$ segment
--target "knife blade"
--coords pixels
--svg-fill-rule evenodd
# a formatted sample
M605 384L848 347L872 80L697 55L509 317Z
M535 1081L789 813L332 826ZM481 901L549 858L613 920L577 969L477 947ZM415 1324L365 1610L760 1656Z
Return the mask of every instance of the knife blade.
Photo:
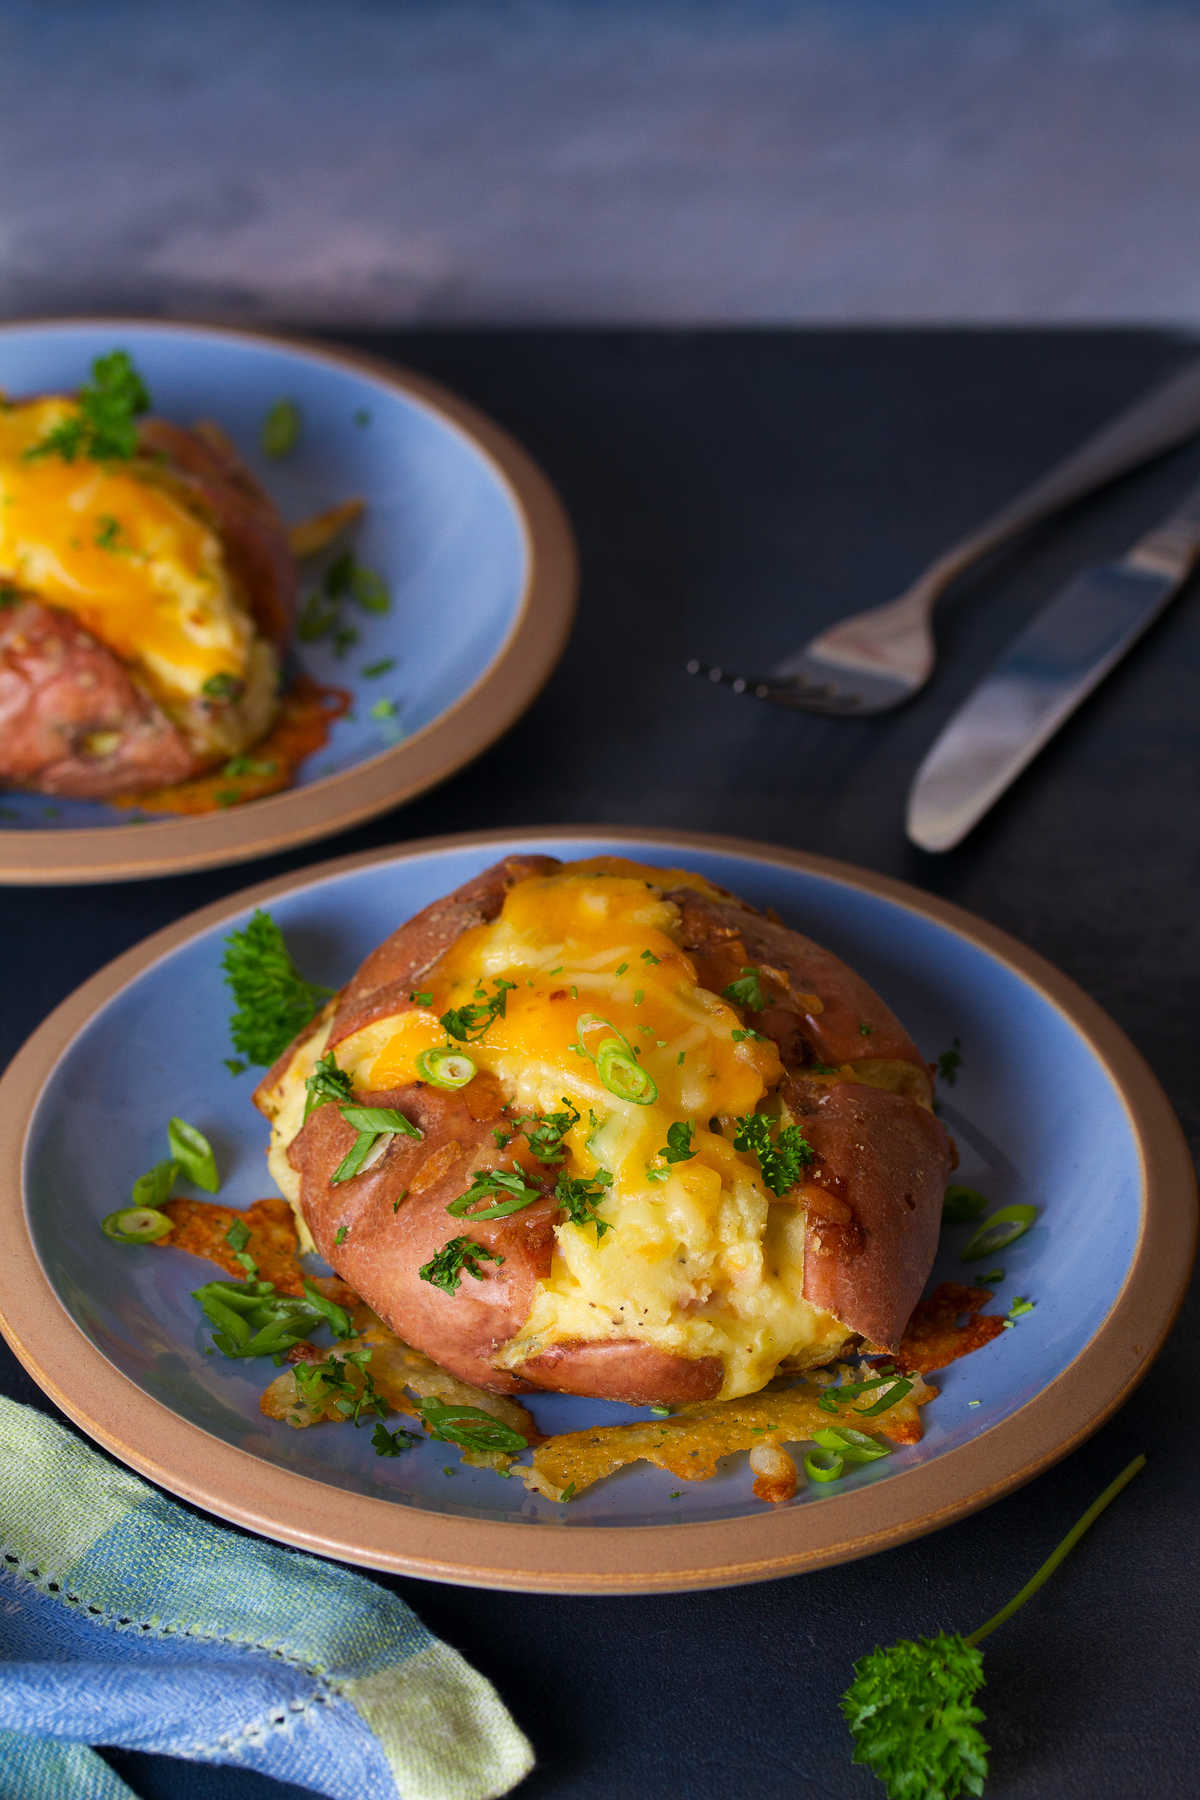
M1200 492L1197 488L1182 505L1116 563L1091 568L1077 575L1013 642L948 723L919 768L910 792L906 827L909 838L922 849L938 852L956 847L1071 714L1100 683L1182 587L1200 559Z

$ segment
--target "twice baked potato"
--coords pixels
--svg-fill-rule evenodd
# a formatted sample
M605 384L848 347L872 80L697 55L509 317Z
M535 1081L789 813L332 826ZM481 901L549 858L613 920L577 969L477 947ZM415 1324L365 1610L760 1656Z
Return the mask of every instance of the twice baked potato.
M697 876L606 858L565 866L548 857L506 858L389 936L264 1077L255 1102L272 1123L270 1168L317 1250L396 1332L460 1378L500 1393L547 1389L645 1404L676 1404L756 1393L781 1369L824 1365L853 1343L894 1350L931 1269L952 1147L932 1108L931 1074L902 1026L868 985L829 952Z
M120 453L88 454L86 400L48 396L0 405L0 785L83 799L115 798L182 780L222 763L264 737L279 705L281 653L290 633L298 578L282 519L219 431L202 425L190 430L154 418L132 425Z

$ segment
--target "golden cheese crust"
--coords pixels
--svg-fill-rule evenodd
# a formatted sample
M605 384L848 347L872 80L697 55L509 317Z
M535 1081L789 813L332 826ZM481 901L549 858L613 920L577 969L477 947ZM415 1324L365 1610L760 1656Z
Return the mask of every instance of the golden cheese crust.
M758 1390L781 1367L828 1362L853 1338L894 1349L930 1271L952 1148L932 1110L929 1072L902 1026L863 980L826 950L696 877L605 859L579 866L533 856L502 861L398 928L264 1078L255 1101L276 1126L272 1165L326 1260L400 1335L464 1380L505 1393L538 1387L640 1403L678 1404ZM321 1056L352 1081L354 1107L395 1109L422 1135L384 1134L361 1174L334 1180L360 1131L330 1099L303 1114L303 1083ZM424 1080L416 1059L441 1045L471 1057L474 1076L454 1091ZM477 1250L451 1283L436 1284L429 1269L452 1238ZM624 1044L631 1075L616 1083L596 1041ZM500 1172L511 1185L450 1212L477 1180ZM510 1194L514 1177L522 1201L504 1216L477 1216ZM444 1019L466 1020L466 1038L448 1039ZM582 1214L564 1196L572 1187L588 1190ZM547 1151L543 1121L558 1120ZM639 1099L620 1090L643 1080Z

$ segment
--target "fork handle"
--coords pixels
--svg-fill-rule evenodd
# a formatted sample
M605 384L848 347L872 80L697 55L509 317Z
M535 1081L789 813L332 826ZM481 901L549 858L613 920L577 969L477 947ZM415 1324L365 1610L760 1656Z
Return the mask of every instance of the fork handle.
M1200 430L1200 358L1118 416L978 528L946 550L920 576L908 593L925 608L968 566L1019 533L1182 442Z

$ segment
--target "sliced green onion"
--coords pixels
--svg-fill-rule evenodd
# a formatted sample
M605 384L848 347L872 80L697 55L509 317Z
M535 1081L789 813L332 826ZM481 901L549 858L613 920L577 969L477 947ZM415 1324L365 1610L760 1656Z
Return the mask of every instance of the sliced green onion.
M913 1384L911 1380L903 1378L889 1378L888 1382L879 1398L868 1406L855 1406L850 1409L856 1416L867 1417L879 1415L900 1402L911 1391Z
M478 1172L470 1188L447 1206L446 1211L456 1217L470 1217L474 1219L502 1218L524 1209L544 1196L539 1188L529 1186L518 1173L500 1170ZM477 1211L473 1208L480 1199L490 1199L491 1203ZM507 1194L509 1199L492 1199L493 1195Z
M330 1179L332 1184L340 1184L350 1180L357 1176L385 1134L377 1131L361 1130L354 1144L333 1173Z
M972 1236L961 1252L961 1260L966 1261L978 1260L1005 1249L1028 1231L1038 1216L1038 1209L1029 1203L1018 1203L999 1209L988 1218Z
M416 1067L419 1075L433 1085L447 1089L459 1089L468 1084L474 1077L477 1071L476 1065L470 1057L460 1052L447 1048L425 1050L416 1058Z
M890 1447L867 1434L844 1427L817 1430L813 1435L814 1441L820 1448L840 1455L847 1464L864 1464L887 1457L890 1453Z
M134 1207L156 1208L171 1197L171 1192L179 1170L175 1160L166 1160L158 1163L134 1182L131 1192L131 1197Z
M339 1107L342 1117L359 1132L385 1133L403 1135L421 1140L424 1133L401 1112L395 1109L366 1107L346 1104Z
M218 1192L220 1183L214 1153L208 1139L197 1129L178 1117L171 1117L168 1127L168 1139L171 1155L185 1178L210 1193Z
M638 1105L649 1105L658 1098L658 1089L652 1077L634 1058L617 1047L606 1044L601 1047L596 1059L597 1071L604 1086L617 1097Z
M303 1284L304 1291L312 1306L330 1325L337 1339L350 1339L356 1335L349 1313L339 1305L322 1294L310 1279L304 1277Z
M104 1234L114 1241L128 1244L153 1242L163 1237L173 1228L171 1219L164 1213L153 1207L139 1205L116 1210L101 1221Z
M264 417L260 431L260 444L265 455L273 460L284 458L294 449L299 440L301 432L301 417L295 402L288 398L281 398L272 405Z
M947 1223L961 1223L982 1218L986 1212L989 1203L984 1195L969 1187L955 1184L946 1188L942 1212L943 1221Z
M812 1481L824 1483L838 1480L844 1472L844 1460L842 1455L828 1449L819 1449L805 1455L803 1466L806 1474Z

